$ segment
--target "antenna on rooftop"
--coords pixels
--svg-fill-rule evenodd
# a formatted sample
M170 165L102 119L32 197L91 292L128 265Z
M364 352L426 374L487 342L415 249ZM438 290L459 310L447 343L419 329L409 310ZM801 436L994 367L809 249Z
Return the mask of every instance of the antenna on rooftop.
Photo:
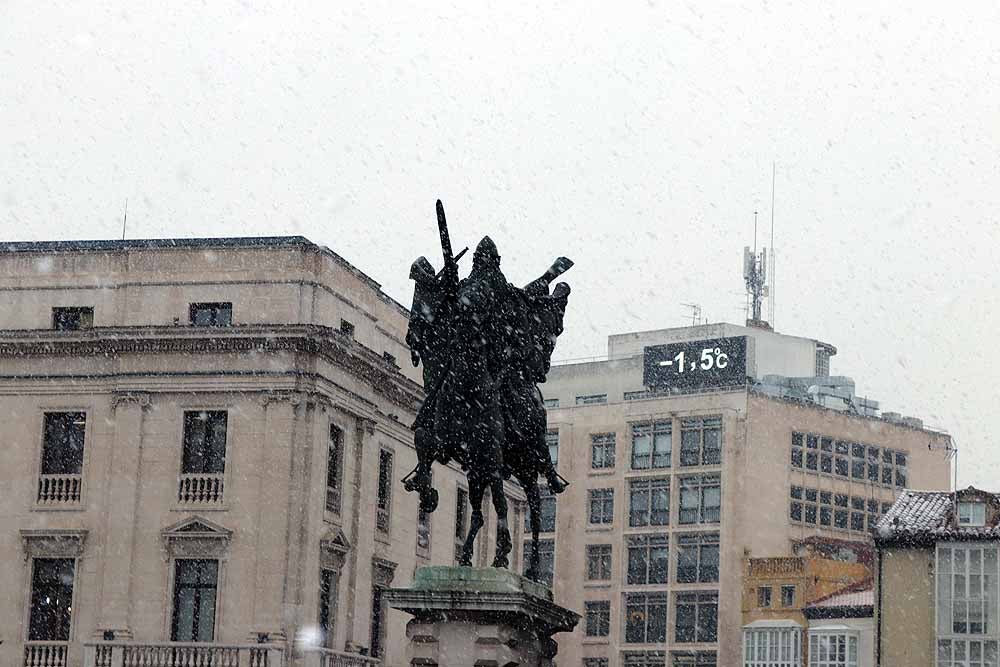
M122 240L124 241L126 237L127 210L128 199L126 198L125 200L123 217L122 232Z
M682 306L691 310L692 326L694 326L702 323L701 319L702 311L700 304L694 303L681 303Z
M767 248L763 248L759 254L757 250L757 211L754 211L754 246L752 252L749 246L744 247L743 270L743 276L748 298L748 316L746 322L747 326L770 329L770 325L762 319L762 301L768 295L767 278Z
M775 278L776 251L774 245L774 217L775 195L775 185L776 163L772 160L772 181L771 214L771 236L770 240L771 248L771 262L769 300L769 315L771 327L775 326L775 290L774 286Z

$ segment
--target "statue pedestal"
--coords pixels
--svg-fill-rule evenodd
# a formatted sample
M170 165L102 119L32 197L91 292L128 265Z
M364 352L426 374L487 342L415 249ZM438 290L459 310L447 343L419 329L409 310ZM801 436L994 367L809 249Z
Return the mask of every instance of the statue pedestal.
M550 667L558 647L551 635L573 630L579 620L579 615L554 603L550 589L505 569L437 566L418 568L413 584L409 588L388 590L385 598L389 606L413 615L407 626L407 664L412 666L475 667Z

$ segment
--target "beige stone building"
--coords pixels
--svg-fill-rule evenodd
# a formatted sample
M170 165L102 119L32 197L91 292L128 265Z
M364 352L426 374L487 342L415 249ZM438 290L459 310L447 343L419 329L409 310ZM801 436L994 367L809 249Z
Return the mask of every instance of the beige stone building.
M608 358L554 366L544 387L553 442L558 442L560 474L574 482L564 494L546 502L547 548L554 561L556 600L585 615L570 641L561 640L560 664L585 666L741 666L743 565L746 558L792 556L793 545L811 536L848 540L869 540L871 527L905 487L948 489L950 437L890 412L879 417L876 402L858 398L849 379L828 376L833 347L815 340L785 336L767 330L722 324L611 336Z
M906 491L879 522L874 536L877 549L876 610L876 664L887 667L1000 667L1000 496L970 487L956 492Z
M0 412L4 417L4 464L0 470L0 664L36 667L150 665L323 665L402 664L405 616L380 604L382 588L406 584L420 563L452 564L457 535L470 519L460 470L437 467L440 508L428 519L398 482L416 463L409 427L423 392L404 343L408 310L381 292L378 284L336 254L301 237L93 242L9 243L0 247ZM492 520L477 547L483 565L493 547Z

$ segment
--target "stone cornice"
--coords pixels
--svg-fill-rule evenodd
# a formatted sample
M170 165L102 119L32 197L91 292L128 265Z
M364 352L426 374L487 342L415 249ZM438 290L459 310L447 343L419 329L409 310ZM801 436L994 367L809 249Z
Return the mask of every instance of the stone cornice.
M288 351L300 354L319 356L371 386L375 392L409 411L415 411L423 396L421 387L401 373L379 355L330 328L313 325L254 325L217 328L172 327L111 327L69 332L0 330L0 358L123 356L137 354L218 354L248 352L271 352Z
M88 532L87 530L59 529L27 529L19 531L23 547L25 561L30 557L40 557L73 558L82 556Z

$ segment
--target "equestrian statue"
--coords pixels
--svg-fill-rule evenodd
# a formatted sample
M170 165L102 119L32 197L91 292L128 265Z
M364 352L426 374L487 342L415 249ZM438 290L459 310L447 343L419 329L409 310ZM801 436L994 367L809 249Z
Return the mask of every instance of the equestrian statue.
M560 256L544 274L521 289L507 282L500 268L500 256L494 241L485 236L474 250L472 271L464 280L458 278L458 261L466 250L453 257L443 206L437 201L438 226L445 264L438 272L424 256L415 260L409 276L416 282L407 339L414 367L421 364L426 397L412 426L419 464L403 480L405 490L418 493L421 510L428 514L436 509L439 497L432 484L432 463L458 462L467 475L472 512L469 532L463 544L459 565L471 566L475 538L484 522L481 506L488 488L497 514L497 542L493 567L508 567L512 544L507 521L507 501L502 484L512 476L523 489L528 502L532 542L525 575L536 581L540 580L538 543L540 499L538 477L543 476L551 493L561 493L569 483L555 470L546 442L546 413L538 383L545 381L556 339L561 332L570 287L561 281L550 291L550 283L574 264Z

